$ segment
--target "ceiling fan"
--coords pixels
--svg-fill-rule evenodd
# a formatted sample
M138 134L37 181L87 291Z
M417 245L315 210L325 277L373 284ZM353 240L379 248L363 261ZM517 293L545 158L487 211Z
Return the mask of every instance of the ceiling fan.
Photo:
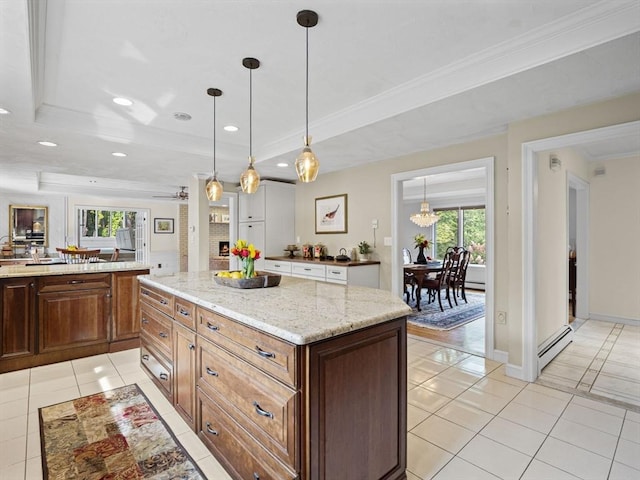
M185 191L187 187L185 186L180 186L180 191L175 193L174 195L158 196L152 196L155 198L168 198L180 200L188 200L189 196L188 192Z

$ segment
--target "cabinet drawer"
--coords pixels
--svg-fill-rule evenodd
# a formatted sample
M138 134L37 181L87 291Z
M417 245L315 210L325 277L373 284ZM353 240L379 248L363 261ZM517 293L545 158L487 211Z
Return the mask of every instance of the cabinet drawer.
M326 277L327 281L336 281L341 283L346 282L348 277L347 274L347 267L327 266L326 269Z
M223 409L212 399L200 391L198 395L199 422L198 429L198 435L219 460L235 473L234 477L245 479L272 480L298 479L298 475L289 470L268 453L264 449L259 443L240 426L225 414Z
M222 400L220 404L226 409L228 413L281 460L287 464L295 467L297 438L295 426L298 396L297 392L291 389L244 361L216 345L204 340L198 343L198 385L213 398Z
M195 331L196 327L196 308L195 304L180 298L176 296L175 301L175 308L174 319L178 320L182 324L188 328Z
M269 373L283 382L295 388L298 384L298 379L296 375L297 350L296 346L261 332L203 308L197 306L197 333L225 348L259 368Z
M325 265L319 265L304 263L299 264L295 263L292 266L292 275L300 277L325 280Z
M110 288L111 284L111 273L99 273L97 274L76 274L53 276L40 277L38 280L38 293L55 292L62 291L88 289Z
M145 304L141 304L141 317L140 322L141 326L141 330L168 358L172 358L172 320L167 318L162 314Z
M172 380L172 368L162 357L162 356L154 352L147 342L147 340L143 334L141 339L140 356L141 365L148 371L165 396L172 402L173 383Z
M265 259L264 269L271 272L279 273L285 275L291 275L291 263L284 261L278 261Z
M152 306L172 317L174 312L174 296L170 294L154 288L142 285L140 287L140 301Z

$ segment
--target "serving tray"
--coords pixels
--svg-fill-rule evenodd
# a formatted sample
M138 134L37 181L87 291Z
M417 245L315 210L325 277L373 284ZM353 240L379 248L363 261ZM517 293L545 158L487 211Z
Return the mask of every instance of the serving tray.
M281 280L281 275L272 273L262 272L256 272L256 276L252 278L244 279L245 278L237 279L226 277L213 276L214 280L217 284L234 288L247 289L273 287L278 286Z

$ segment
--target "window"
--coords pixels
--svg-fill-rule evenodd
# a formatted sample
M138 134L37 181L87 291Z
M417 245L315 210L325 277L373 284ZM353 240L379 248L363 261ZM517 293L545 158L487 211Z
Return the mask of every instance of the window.
M485 245L485 206L474 206L472 207L460 207L436 210L440 218L435 227L435 250L437 258L443 258L448 247L461 245L471 252L470 263L475 264L484 265L486 260Z
M82 239L95 239L116 237L116 233L118 229L127 228L135 229L136 223L136 211L125 211L113 209L81 209L79 212L79 225Z

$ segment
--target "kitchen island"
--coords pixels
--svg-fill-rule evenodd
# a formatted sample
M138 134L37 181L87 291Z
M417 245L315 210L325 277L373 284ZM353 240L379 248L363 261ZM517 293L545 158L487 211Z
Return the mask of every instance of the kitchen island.
M149 267L135 262L101 262L84 264L24 265L3 266L0 270L0 373L98 354L132 348L139 346L138 292L137 279L138 275L149 273Z
M235 479L406 479L406 316L411 310L403 301L386 291L285 277L277 287L243 290L217 285L211 272L195 272L163 276L140 276L141 364L176 409Z

